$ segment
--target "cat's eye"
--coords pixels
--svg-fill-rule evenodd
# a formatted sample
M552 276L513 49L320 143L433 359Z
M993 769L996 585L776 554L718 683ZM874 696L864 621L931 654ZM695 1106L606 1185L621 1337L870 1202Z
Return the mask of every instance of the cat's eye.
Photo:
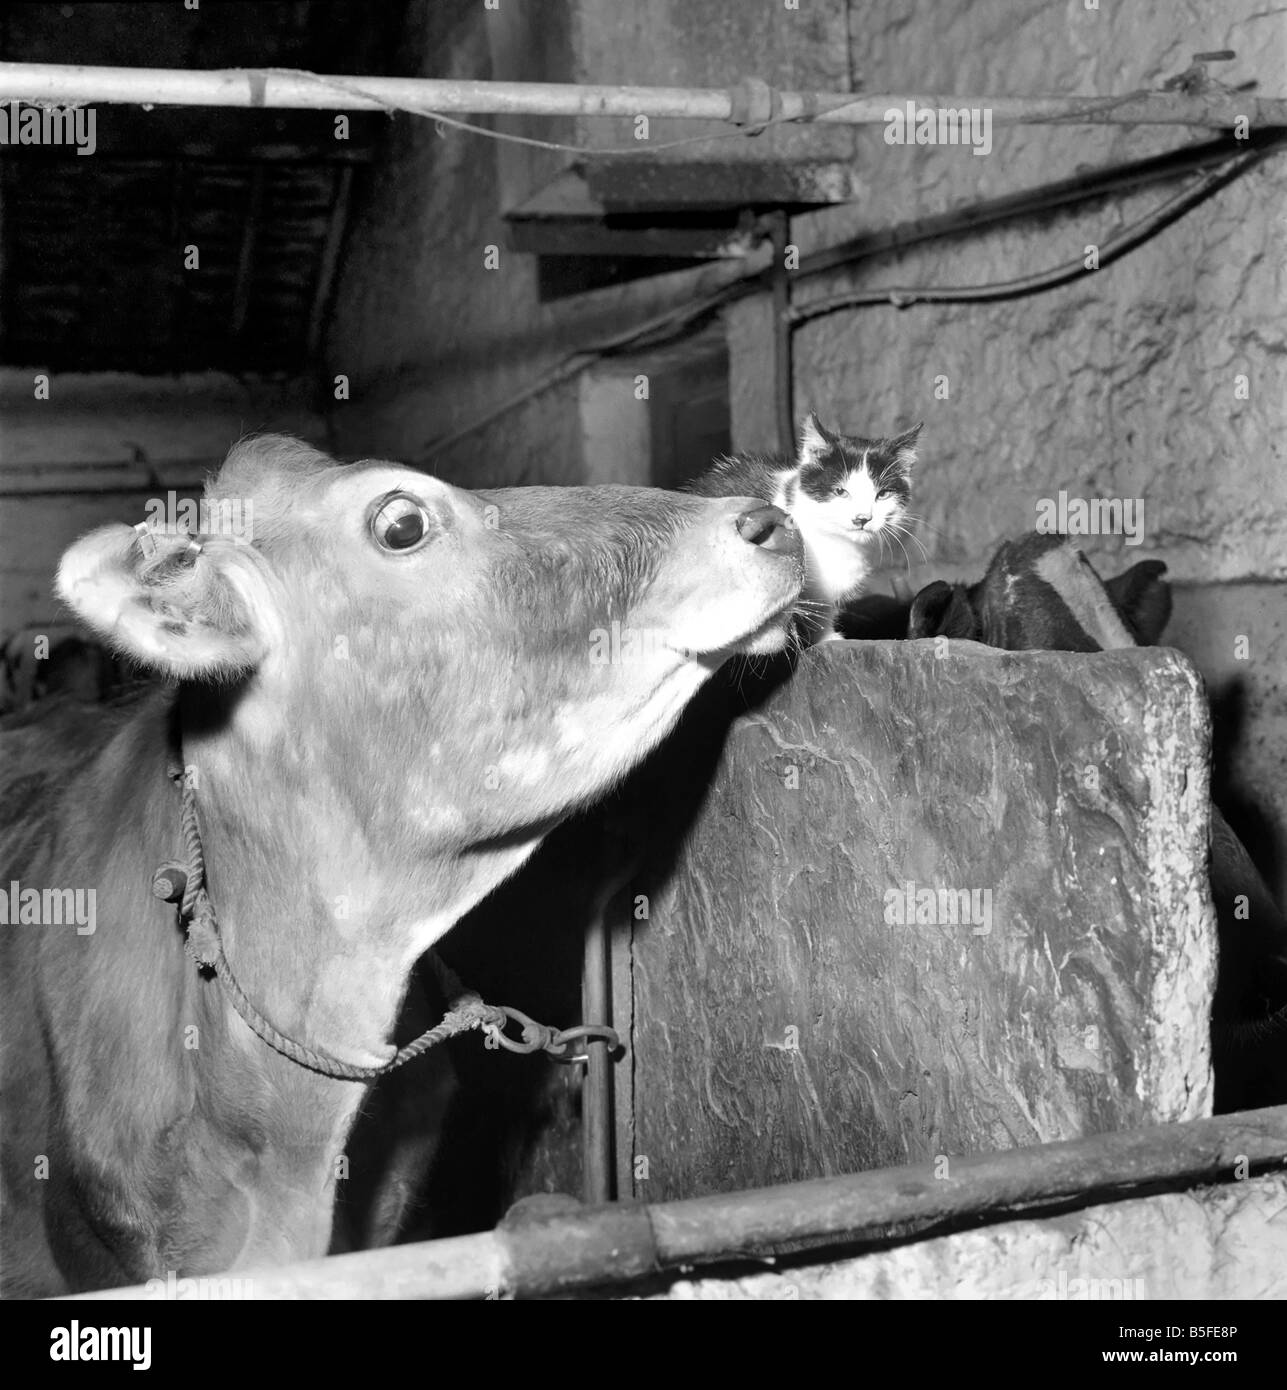
M381 549L396 553L404 553L420 547L430 533L430 517L425 508L414 498L406 494L398 493L383 500L373 513L370 523L371 534Z
M841 486L838 486L833 489L833 496L837 498L846 498L849 496L847 489Z

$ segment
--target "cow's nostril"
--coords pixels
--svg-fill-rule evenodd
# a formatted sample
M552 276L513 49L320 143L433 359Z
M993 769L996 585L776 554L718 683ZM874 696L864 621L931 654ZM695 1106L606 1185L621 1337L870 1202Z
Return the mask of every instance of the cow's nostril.
M765 505L748 510L739 516L736 523L739 535L749 543L771 551L789 551L798 549L800 542L794 521L783 510L771 505Z

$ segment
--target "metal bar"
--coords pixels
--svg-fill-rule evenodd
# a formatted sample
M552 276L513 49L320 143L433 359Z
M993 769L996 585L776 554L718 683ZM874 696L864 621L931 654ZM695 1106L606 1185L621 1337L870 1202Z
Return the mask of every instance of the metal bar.
M790 273L786 266L789 224L785 211L776 211L770 217L773 252L772 283L774 348L773 356L776 430L778 453L794 456L793 333L791 313Z
M216 1274L205 1278L206 1296L266 1300L340 1299L449 1300L498 1298L506 1283L508 1254L502 1233L494 1232L304 1261L272 1269ZM164 1293L169 1279L159 1278L149 1284L79 1296L99 1300L153 1298ZM176 1278L175 1298L184 1293Z
M951 1160L946 1178L936 1164L920 1164L654 1205L612 1204L482 1234L246 1272L245 1296L255 1298L435 1298L542 1297L587 1288L623 1288L649 1275L774 1253L843 1248L850 1254L890 1241L892 1229L902 1239L1020 1218L1027 1219L1164 1191L1179 1191L1287 1168L1287 1105L1273 1108ZM80 1296L101 1299L136 1299L150 1296L145 1285Z
M582 1095L583 1200L589 1205L603 1204L615 1198L614 1181L612 1084L613 1061L606 1045L589 1046ZM586 928L583 970L583 1019L588 1024L609 1024L611 1020L610 984L608 973L607 931L607 903L591 916Z
M583 1016L586 1023L617 1026L612 989L609 942L614 904L627 884L638 859L632 836L613 820L602 825L601 861L614 867L597 891L587 920L583 966ZM619 1196L615 1168L616 1131L614 1101L616 1059L604 1044L589 1046L582 1096L583 1200L589 1205L609 1202Z
M183 70L0 62L0 99L69 103L116 103L286 109L397 109L456 114L528 114L562 116L685 118L733 121L748 111L748 88L674 88L322 75L282 69ZM767 91L760 86L756 95L770 98L773 120L816 121L848 125L885 124L891 111L906 112L909 102L917 109L987 111L995 123L1173 124L1228 128L1243 117L1255 128L1287 124L1287 98L1261 98L1217 88L1196 93L1139 91L1115 97L1009 97L908 93L856 97L850 93Z

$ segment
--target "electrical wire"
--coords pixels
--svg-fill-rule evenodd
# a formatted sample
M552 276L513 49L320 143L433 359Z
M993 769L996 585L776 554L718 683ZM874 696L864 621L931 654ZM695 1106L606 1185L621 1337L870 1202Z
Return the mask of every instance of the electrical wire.
M887 304L901 309L919 303L986 302L1021 298L1098 271L1149 239L1265 155L1261 151L1243 156L1233 167L1209 172L1146 215L1138 219L1099 247L1095 269L1087 268L1084 258L1078 258L1045 270L1008 280L973 286L939 287L893 286L846 292L792 308L791 319L795 326L849 308Z
M814 124L803 118L778 116L750 125L662 142L641 141L632 146L600 146L578 145L525 136L480 125L414 103L389 101L366 89L356 82L299 69L277 68L261 68L254 71L265 75L307 79L328 90L362 97L388 114L407 113L435 122L440 126L459 130L498 141L582 156L646 156L657 152L730 139L753 139L768 128L786 125Z
M630 349L657 346L684 334L693 324L765 285L765 271L755 269L692 302L667 311L599 343L567 355L528 386L451 433L431 441L416 461L425 464L466 438L485 429L511 411L601 361ZM848 308L888 305L901 308L920 303L983 302L1021 298L1089 274L1083 258L1015 279L972 286L894 286L842 293L796 307L791 314L793 326ZM1230 158L1225 164L1204 174L1149 213L1128 225L1099 249L1100 269L1147 241L1226 184L1235 180L1262 159L1285 148L1280 142ZM903 250L896 241L885 247L856 251L850 261L829 261L814 273L828 272L879 255ZM1209 164L1210 152L1203 150L1199 162ZM949 235L948 229L940 229L935 236ZM1041 210L1033 206L1028 215Z

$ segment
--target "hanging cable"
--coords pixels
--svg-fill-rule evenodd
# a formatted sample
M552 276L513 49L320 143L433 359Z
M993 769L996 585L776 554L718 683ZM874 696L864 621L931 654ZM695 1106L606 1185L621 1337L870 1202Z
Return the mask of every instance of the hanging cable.
M726 306L769 285L772 268L743 271L729 283L590 346L567 355L528 386L456 430L429 443L416 461L425 464L520 406L604 360L628 351L636 351L673 341ZM973 301L995 301L1024 297L1089 273L1081 259L1008 281L971 286L896 286L847 292L794 307L792 326L848 308ZM1221 164L1115 235L1100 250L1100 267L1143 244L1215 192L1266 158L1287 148L1287 141L1280 137L1240 154L1224 154ZM901 241L896 230L877 239L861 238L846 248L830 248L803 259L794 279L801 281L882 255L898 253L910 245L971 232L1000 220L969 208L955 217L915 228ZM1147 169L1110 170L1087 182L1087 200L1208 167L1221 151L1204 145L1194 151L1191 165L1146 160ZM1074 202L1073 190L1068 180L1050 186L1051 208L1066 208ZM1047 210L1037 190L1024 197L1013 215L1033 216ZM1013 197L996 201L1009 206L1017 201Z

